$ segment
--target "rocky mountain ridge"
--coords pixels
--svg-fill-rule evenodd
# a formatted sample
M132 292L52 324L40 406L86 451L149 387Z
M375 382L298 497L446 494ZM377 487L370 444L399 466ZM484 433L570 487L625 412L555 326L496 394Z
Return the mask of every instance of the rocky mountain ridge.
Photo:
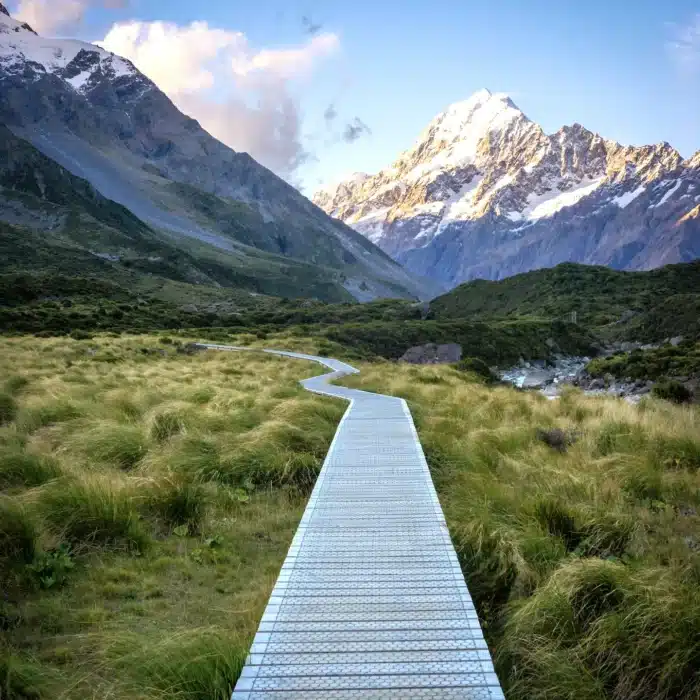
M13 19L4 8L0 15L0 123L78 178L86 180L103 196L124 206L153 229L187 245L210 247L244 259L256 250L283 258L290 258L319 266L319 274L361 300L381 296L428 296L427 288L354 230L329 217L291 186L245 154L235 152L208 134L196 121L181 113L167 96L129 61L86 42L40 37L32 28ZM11 223L18 223L16 205ZM35 221L28 211L27 222ZM265 265L274 264L266 257Z
M349 224L417 274L426 275L447 289L473 278L501 279L516 273L569 261L608 265L622 269L646 269L700 257L700 228L698 222L700 195L700 152L687 161L667 142L641 147L619 145L574 123L548 135L505 95L482 90L438 115L421 134L412 148L400 155L393 165L372 176L361 173L317 192L312 200L331 215Z

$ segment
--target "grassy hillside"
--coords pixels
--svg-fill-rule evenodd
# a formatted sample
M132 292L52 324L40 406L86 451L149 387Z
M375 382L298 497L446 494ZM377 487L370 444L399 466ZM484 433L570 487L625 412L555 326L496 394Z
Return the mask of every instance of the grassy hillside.
M318 365L250 353L206 353L184 356L168 338L134 337L119 339L101 337L90 341L26 339L0 339L0 608L0 696L5 700L68 700L107 696L116 700L228 700L309 493L345 405L304 392L297 380L320 372Z
M431 315L440 320L463 318L485 319L530 316L553 318L566 318L576 311L578 323L614 338L633 338L639 340L655 340L680 334L696 337L700 334L699 318L700 302L700 260L691 263L668 266L647 272L624 272L602 267L565 263L551 269L544 269L518 275L496 282L477 280L462 285L431 302Z
M343 381L351 386L405 397L411 405L457 552L494 656L508 700L693 700L700 695L700 473L700 410L651 399L638 406L610 398L589 398L573 391L554 402L534 393L484 386L476 377L450 368L376 364L362 367L362 373Z

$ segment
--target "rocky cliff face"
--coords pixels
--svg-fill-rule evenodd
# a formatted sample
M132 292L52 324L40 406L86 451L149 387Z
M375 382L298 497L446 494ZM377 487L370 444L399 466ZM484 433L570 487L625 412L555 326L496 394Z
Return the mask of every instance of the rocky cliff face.
M549 135L526 117L508 97L483 90L437 116L420 136L416 144L388 168L372 176L362 174L317 192L313 199L325 211L355 228L415 273L428 276L447 288L476 277L495 279L565 261L608 265L623 269L647 269L669 263L685 261L700 257L700 152L687 162L667 143L641 147L622 146L574 124Z
M73 174L90 182L102 195L123 205L151 226L174 237L187 236L230 252L249 244L273 254L296 258L338 271L338 279L359 299L381 296L426 296L426 288L376 247L352 229L332 219L290 186L244 153L236 153L204 131L196 121L179 112L165 94L128 61L88 43L39 37L28 25L17 22L2 8L0 15L0 122ZM231 222L237 214L256 221L258 235L241 240Z

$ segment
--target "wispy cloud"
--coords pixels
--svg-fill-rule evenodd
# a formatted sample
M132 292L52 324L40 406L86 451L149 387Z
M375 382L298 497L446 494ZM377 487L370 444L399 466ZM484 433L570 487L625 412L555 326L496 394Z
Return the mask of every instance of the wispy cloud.
M114 25L100 45L106 49L129 59L171 97L179 108L199 121L211 134L236 150L249 152L254 158L283 176L290 176L298 166L312 159L302 142L299 96L292 86L310 77L317 65L337 52L340 44L338 37L331 33L316 34L298 46L284 49L253 49L244 33L211 27L202 21L183 26L172 23L132 21Z
M682 69L695 71L700 69L700 13L696 13L685 25L681 25L675 24L671 25L672 37L667 43L667 49L672 57Z
M20 0L13 14L19 20L30 24L34 30L41 34L50 34L57 31L70 29L81 23L87 11L92 7L99 7L113 9L123 8L129 4L128 0Z
M342 134L342 139L348 143L352 143L359 139L364 134L371 134L371 130L359 117L355 117L352 121L346 124Z

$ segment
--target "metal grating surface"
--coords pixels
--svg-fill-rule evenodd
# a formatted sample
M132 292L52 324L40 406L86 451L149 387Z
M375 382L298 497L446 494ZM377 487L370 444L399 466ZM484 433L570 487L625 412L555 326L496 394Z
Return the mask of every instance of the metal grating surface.
M231 700L368 700L500 700L504 698L456 556L409 409L401 399L330 385L329 380L358 371L336 360L280 351L267 352L320 362L333 372L301 382L307 390L351 401L340 424L265 611L247 661ZM229 346L206 345L211 349L240 350Z

